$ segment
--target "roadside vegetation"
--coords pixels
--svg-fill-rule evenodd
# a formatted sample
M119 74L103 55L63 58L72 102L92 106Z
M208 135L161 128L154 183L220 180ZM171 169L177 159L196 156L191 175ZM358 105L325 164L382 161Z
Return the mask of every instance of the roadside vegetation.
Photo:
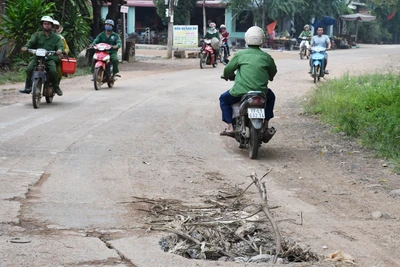
M335 132L343 132L352 137L359 139L362 145L368 148L375 150L377 156L386 158L393 162L396 173L400 171L400 80L398 74L373 74L354 77L346 75L338 79L334 79L327 82L319 84L316 89L310 92L304 104L306 113L311 114L318 115L322 121L332 126Z

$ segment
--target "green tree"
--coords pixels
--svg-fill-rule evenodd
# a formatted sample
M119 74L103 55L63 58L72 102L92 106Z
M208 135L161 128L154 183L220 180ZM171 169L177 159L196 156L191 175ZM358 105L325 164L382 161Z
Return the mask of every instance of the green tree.
M177 5L174 9L174 24L186 24L190 21L190 17L194 14L194 10L195 10L197 0L179 0ZM165 5L165 0L153 0L154 4L155 4L157 13L164 23L164 24L168 24L168 20L166 16L165 11L168 6Z
M262 25L266 25L266 19L268 18L272 20L275 20L284 15L289 15L295 13L299 7L306 4L305 0L226 0L227 3L231 8L240 12L245 11L249 11L253 12L256 20Z
M53 2L58 9L54 13L53 18L59 21L62 26L63 26L64 30L62 34L65 38L71 51L70 56L76 56L89 44L90 24L92 23L91 14L91 9L88 5L87 1L79 0L81 1L71 0L56 0L54 1L47 1L49 2Z
M45 3L41 0L20 0L18 1L7 1L7 5L5 7L5 12L0 22L0 46L5 45L10 45L11 47L7 58L12 62L16 54L19 53L20 49L30 38L32 34L38 30L41 17L45 15L52 15L55 10L55 3Z

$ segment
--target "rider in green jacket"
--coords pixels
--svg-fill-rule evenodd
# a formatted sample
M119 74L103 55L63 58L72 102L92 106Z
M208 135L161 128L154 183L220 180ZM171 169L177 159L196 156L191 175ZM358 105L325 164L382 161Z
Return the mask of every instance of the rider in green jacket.
M236 73L234 86L229 90L222 94L219 99L222 113L222 120L227 123L227 127L220 135L234 136L232 121L232 109L231 105L241 101L242 96L251 91L261 91L265 93L267 98L264 127L266 133L268 128L268 122L273 116L273 109L275 101L275 96L271 89L268 88L268 82L273 80L277 72L277 68L273 58L267 53L261 50L260 47L264 42L264 32L260 27L254 26L249 28L245 34L245 40L248 47L247 49L236 52L224 69L222 78L227 79ZM263 141L267 142L268 137L264 136Z
M64 47L61 38L57 34L52 31L53 25L53 19L49 16L43 16L41 19L41 25L44 30L34 33L29 41L20 50L24 52L30 49L36 49L41 48L52 51L57 51L56 55L48 56L45 62L48 69L50 81L54 87L57 95L61 96L63 93L59 87L59 83L58 72L56 66L60 61L60 56L64 51ZM27 76L24 90L20 90L21 93L25 93L29 94L31 91L32 82L31 78L34 70L37 64L37 60L36 57L33 57L28 66L26 72Z
M100 43L106 43L112 46L112 49L108 51L110 55L111 61L113 65L113 76L119 76L119 63L118 56L117 52L120 47L121 49L122 43L120 37L117 33L113 32L114 22L113 20L109 19L108 18L105 22L105 31L101 33L93 40L92 45L94 45ZM94 67L95 66L92 66L92 72Z

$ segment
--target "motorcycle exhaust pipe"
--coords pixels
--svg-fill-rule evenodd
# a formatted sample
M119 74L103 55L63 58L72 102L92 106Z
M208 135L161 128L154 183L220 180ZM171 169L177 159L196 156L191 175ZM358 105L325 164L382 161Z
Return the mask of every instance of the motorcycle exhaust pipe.
M266 143L270 141L276 132L276 129L273 127L269 128L268 129L264 134L263 141L265 143Z

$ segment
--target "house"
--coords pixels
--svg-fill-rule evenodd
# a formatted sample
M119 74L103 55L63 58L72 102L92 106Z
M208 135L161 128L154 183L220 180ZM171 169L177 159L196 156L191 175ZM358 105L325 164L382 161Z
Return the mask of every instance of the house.
M205 3L207 24L212 21L216 23L217 27L222 24L225 24L227 29L231 35L231 40L240 39L244 41L244 33L249 27L254 25L254 18L252 14L245 16L245 14L235 12L228 8L226 8L226 3L222 0L206 0ZM151 32L166 32L167 28L167 25L163 24L160 17L158 15L153 0L127 0L126 6L128 6L128 12L126 16L126 30L128 34L135 32L140 34L146 31L146 28L150 28ZM196 7L194 17L193 15L187 23L191 25L198 25L199 31L199 36L203 36L203 1L198 1ZM102 17L105 18L107 16L108 10L107 6L103 6L102 11ZM120 23L119 19L116 24Z

